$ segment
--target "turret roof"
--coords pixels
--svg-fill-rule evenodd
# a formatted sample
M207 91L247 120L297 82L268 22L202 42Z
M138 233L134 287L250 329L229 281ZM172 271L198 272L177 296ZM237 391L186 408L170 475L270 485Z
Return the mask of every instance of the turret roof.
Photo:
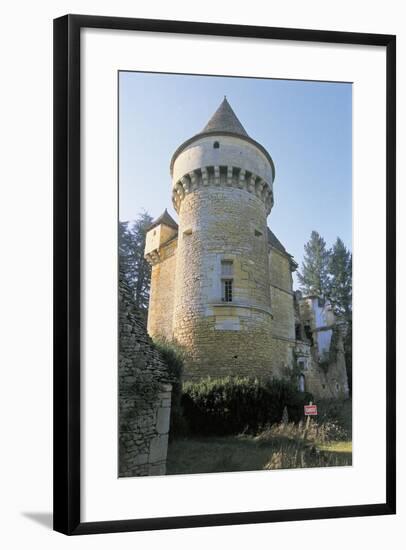
M273 178L275 177L275 169L272 158L266 149L259 143L249 136L231 107L225 96L224 99L205 127L198 133L188 139L179 146L173 155L170 164L170 172L173 173L173 166L176 159L183 150L195 141L206 136L217 135L236 136L256 146L262 152L269 162L272 168Z
M161 224L163 224L177 230L178 229L178 225L175 220L171 217L166 208L163 213L157 218L152 222L148 229L149 230Z
M221 132L229 132L235 134L239 134L248 137L247 133L228 102L225 95L222 102L202 131L202 133Z

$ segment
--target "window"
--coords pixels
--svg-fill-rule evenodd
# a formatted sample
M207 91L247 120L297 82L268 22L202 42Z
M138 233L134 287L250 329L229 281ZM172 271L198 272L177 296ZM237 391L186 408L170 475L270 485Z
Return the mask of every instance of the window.
M233 260L221 260L221 276L222 298L222 302L232 302L233 296Z
M257 237L261 237L263 235L262 232L256 229L255 228L254 235Z
M225 302L232 302L232 294L233 290L232 287L233 281L230 279L223 279L222 282L222 301Z
M302 331L300 323L296 323L295 326L295 334L296 340L302 340Z
M217 149L221 146L220 145L218 141L215 141L213 145L214 150L215 149Z
M233 274L233 261L229 260L223 260L221 263L221 275L224 277L231 277Z

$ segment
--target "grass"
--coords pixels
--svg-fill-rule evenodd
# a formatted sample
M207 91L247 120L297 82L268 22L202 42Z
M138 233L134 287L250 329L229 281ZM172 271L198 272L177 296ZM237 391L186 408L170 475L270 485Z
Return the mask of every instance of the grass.
M218 437L197 437L172 440L168 449L167 474L182 474L262 470L273 469L347 466L352 464L352 445L347 433L338 425L327 421L321 425L311 420L308 426L304 423L295 424L291 423L274 425L257 435L242 435Z
M318 446L320 450L330 451L338 453L352 453L352 442L350 441L340 441L336 442L333 442Z

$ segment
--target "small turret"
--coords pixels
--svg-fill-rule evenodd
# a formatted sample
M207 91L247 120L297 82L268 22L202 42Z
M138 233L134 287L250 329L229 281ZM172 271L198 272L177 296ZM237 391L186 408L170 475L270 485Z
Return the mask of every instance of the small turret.
M160 251L161 247L177 236L178 230L178 226L174 219L169 214L166 209L156 220L154 220L148 229L146 236L146 240L144 256L151 265L154 265L160 258Z

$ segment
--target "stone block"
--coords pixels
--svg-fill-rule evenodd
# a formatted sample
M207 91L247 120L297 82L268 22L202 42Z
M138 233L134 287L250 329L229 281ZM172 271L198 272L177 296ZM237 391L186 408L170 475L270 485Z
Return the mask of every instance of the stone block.
M149 474L150 476L165 475L166 473L166 465L164 461L163 463L153 464L152 463L149 467Z
M134 456L133 463L135 465L139 465L146 464L148 461L148 455L144 453L140 454L138 454Z
M167 455L168 439L168 435L159 435L152 440L150 446L149 461L152 463L166 460Z
M169 432L170 414L170 407L162 407L158 409L157 416L156 431L160 434L166 434Z

